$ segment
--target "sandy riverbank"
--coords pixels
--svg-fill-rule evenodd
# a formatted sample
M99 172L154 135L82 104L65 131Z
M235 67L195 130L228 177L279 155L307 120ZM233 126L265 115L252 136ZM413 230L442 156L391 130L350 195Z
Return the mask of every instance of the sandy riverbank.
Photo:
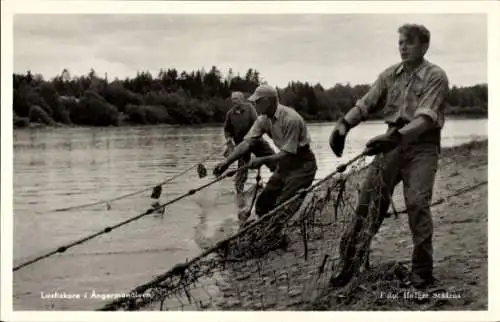
M347 303L338 299L342 291L334 290L325 293L312 304L311 309L342 310L399 310L403 309L410 310L432 309L441 310L487 310L488 298L488 185L484 184L472 190L448 199L432 208L434 223L434 244L435 276L438 280L435 297L443 296L438 300L405 300L404 290L400 289L395 299L380 300L379 296L381 289L376 286L376 281L362 281L375 271L400 270L405 274L410 258L413 245L405 213L397 218L387 218L372 243L370 261L374 268L360 277L361 282L351 295L351 302ZM433 200L437 201L465 188L488 181L488 140L466 144L453 148L443 149L436 181ZM401 185L397 187L394 197L397 209L404 209ZM395 283L385 278L387 286Z
M370 269L364 271L343 289L327 289L327 282L332 274L324 273L318 275L317 271L326 253L336 256L340 228L329 228L310 232L319 235L308 242L308 260L304 259L304 249L299 230L291 231L292 240L287 251L277 251L262 259L238 265L228 270L224 298L219 304L223 309L238 310L388 310L487 310L488 286L487 266L488 262L487 251L487 183L455 197L447 198L460 190L487 181L488 141L480 141L442 150L433 199L437 201L444 198L443 202L433 207L435 276L439 282L433 293L418 294L403 284L404 276L408 271L413 247L406 214L401 214L396 218L387 218L371 244ZM402 192L402 184L396 187L394 198L397 210L405 209ZM323 265L325 271L331 271L335 260Z
M405 284L413 247L406 214L402 213L396 218L392 217L386 219L371 245L370 268L362 270L346 287L334 289L328 288L328 282L338 264L337 254L339 238L353 213L356 191L365 174L363 170L347 177L345 192L339 199L338 186L318 190L311 198L326 201L323 211L310 212L305 223L297 215L287 222L286 230L290 240L287 249L278 248L261 256L251 256L245 260L229 256L233 260L222 264L218 260L201 262L199 268L207 270L196 283L189 285L189 293L179 292L169 298L166 309L206 310L380 310L487 310L488 287L487 226L487 200L488 140L442 149L433 200L439 204L433 206L435 277L439 280L438 287L430 291L417 293ZM226 222L213 237L205 240L206 248L234 232L233 222ZM246 236L257 236L250 243L253 252L258 244L268 247L268 239L262 239L262 233L271 226L262 226ZM393 194L397 210L405 209L401 183ZM320 199L328 191L334 191L331 198ZM163 306L155 303L147 309L158 310ZM469 187L475 187L457 196L451 196ZM226 248L234 253L235 243ZM338 218L334 209L339 206ZM335 204L340 199L343 203Z

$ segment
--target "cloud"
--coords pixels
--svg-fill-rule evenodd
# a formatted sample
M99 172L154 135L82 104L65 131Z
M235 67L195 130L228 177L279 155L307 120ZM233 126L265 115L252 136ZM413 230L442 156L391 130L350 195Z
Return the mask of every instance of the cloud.
M397 27L406 22L424 23L431 31L431 46L427 59L442 65L450 76L450 80L459 84L470 84L486 81L486 18L480 15L383 15L379 14L347 15L334 14L314 15L168 15L161 14L135 15L128 14L73 15L16 15L14 19L14 71L24 72L28 69L50 78L66 67L74 74L83 74L93 67L100 74L107 72L112 77L133 76L139 70L149 70L154 74L162 68L175 68L189 71L214 65L225 71L231 67L236 72L244 73L249 68L256 68L269 82L282 86L292 80L319 82L326 86L331 86L338 82L364 83L373 81L382 69L398 61L397 44Z

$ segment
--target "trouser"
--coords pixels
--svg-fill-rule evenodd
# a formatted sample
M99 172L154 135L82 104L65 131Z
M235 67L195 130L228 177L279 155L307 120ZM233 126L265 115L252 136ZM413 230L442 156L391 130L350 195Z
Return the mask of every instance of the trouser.
M379 155L374 158L360 192L354 223L342 238L340 245L340 250L344 263L343 274L348 270L356 270L368 249L372 238L378 231L388 210L395 186L401 181L403 181L404 197L408 213L408 219L414 247L412 255L412 273L417 274L425 278L432 276L433 266L433 248L432 244L433 224L430 207L437 168L440 148L439 143L433 140L402 145L384 155ZM371 227L362 228L363 222L369 215L374 217Z
M271 146L270 146L268 142L261 138L253 142L250 148L250 151L238 160L238 168L242 167L250 161L252 152L256 157L263 157L271 155L275 153ZM234 180L237 194L242 193L244 189L244 185L248 178L248 169L236 172ZM275 165L266 165L272 172L275 170Z
M309 187L314 180L317 169L317 165L315 157L309 146L299 148L296 155L290 155L281 160L277 165L276 171L271 176L263 190L260 194L256 201L255 208L255 212L258 217L261 217L296 194L301 189ZM285 207L282 211L278 211L273 217L278 216L286 212L288 215L297 211L304 199L304 196L298 198ZM273 231L277 233L281 231L283 222L273 222L274 227ZM272 222L272 218L268 219Z

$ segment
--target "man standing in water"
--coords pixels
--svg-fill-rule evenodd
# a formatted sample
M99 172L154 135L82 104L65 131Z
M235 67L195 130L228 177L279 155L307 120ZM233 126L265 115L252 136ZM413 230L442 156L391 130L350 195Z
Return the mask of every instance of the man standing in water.
M425 60L424 56L429 48L430 33L423 25L405 24L398 29L399 37L399 50L402 62L392 66L383 71L369 90L344 117L338 121L330 137L330 147L339 158L342 154L346 137L350 130L371 114L383 108L384 121L388 124L387 132L372 139L367 143L367 148L371 149L370 155L377 154L364 181L356 210L355 225L343 236L340 248L343 264L340 274L332 279L332 285L344 286L351 278L356 268L361 264L355 262L356 244L361 243L360 232L363 220L369 214L369 204L381 205L376 214L373 236L378 231L389 206L394 187L402 180L403 184L405 201L408 211L408 218L414 246L412 257L411 283L416 288L425 288L436 282L433 273L433 248L432 244L433 228L430 206L440 150L441 132L444 122L445 101L449 89L447 75L440 67ZM363 249L361 256L356 258L362 258L367 249ZM382 188L381 193L375 193L377 188Z
M231 153L235 146L242 142L245 136L248 132L257 118L257 113L253 105L245 101L245 98L242 92L233 92L231 96L232 108L227 112L224 125L224 133L226 140L226 149L223 156L226 157ZM251 150L241 156L238 160L238 168L242 167L249 162L252 153L259 157L272 155L275 152L265 140L261 139L256 141ZM238 195L242 193L244 189L244 185L248 177L248 170L244 170L238 172L235 176L235 187ZM271 164L267 167L272 171L276 168ZM244 200L238 200L241 202Z
M251 168L258 168L263 165L276 164L276 168L263 190L255 202L255 214L260 217L291 197L299 190L310 186L314 179L317 168L316 159L310 148L310 136L305 122L298 112L291 108L279 103L277 90L270 85L260 85L249 99L255 102L259 116L243 140L226 159L215 167L214 174L219 176L236 160L250 151L255 144L262 140L263 134L268 134L280 151L271 155L253 159L247 164Z

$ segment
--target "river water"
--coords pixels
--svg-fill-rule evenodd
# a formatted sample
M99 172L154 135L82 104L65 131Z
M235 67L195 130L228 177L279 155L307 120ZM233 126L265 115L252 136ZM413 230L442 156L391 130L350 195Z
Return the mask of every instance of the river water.
M185 127L145 126L141 127L99 128L57 128L23 129L14 131L14 212L13 216L14 230L13 256L15 265L136 215L147 209L152 201L149 190L119 201L57 213L52 210L114 198L152 186L181 171L196 164L210 154L219 151L224 141L220 127ZM236 207L232 201L233 181L226 179L167 208L164 216L148 216L69 250L65 253L48 258L13 273L13 302L15 310L87 310L103 306L103 301L82 299L84 293L122 293L150 280L178 263L198 254L201 250L196 241L195 231L200 222L200 213L208 213L206 233L209 234L226 219L235 217ZM359 153L368 139L385 131L382 122L374 121L361 124L349 134L344 157L337 159L329 149L328 139L333 123L309 124L314 150L318 161L317 179L323 177L341 163ZM448 120L443 131L442 147L460 144L475 139L487 138L487 119ZM215 163L221 160L220 152L204 164L210 174L201 180L194 169L164 187L160 202L164 202L212 180L211 171ZM55 292L63 292L82 295L79 300L62 300L46 298ZM214 206L225 197L231 201ZM263 173L264 180L270 175L266 168Z

